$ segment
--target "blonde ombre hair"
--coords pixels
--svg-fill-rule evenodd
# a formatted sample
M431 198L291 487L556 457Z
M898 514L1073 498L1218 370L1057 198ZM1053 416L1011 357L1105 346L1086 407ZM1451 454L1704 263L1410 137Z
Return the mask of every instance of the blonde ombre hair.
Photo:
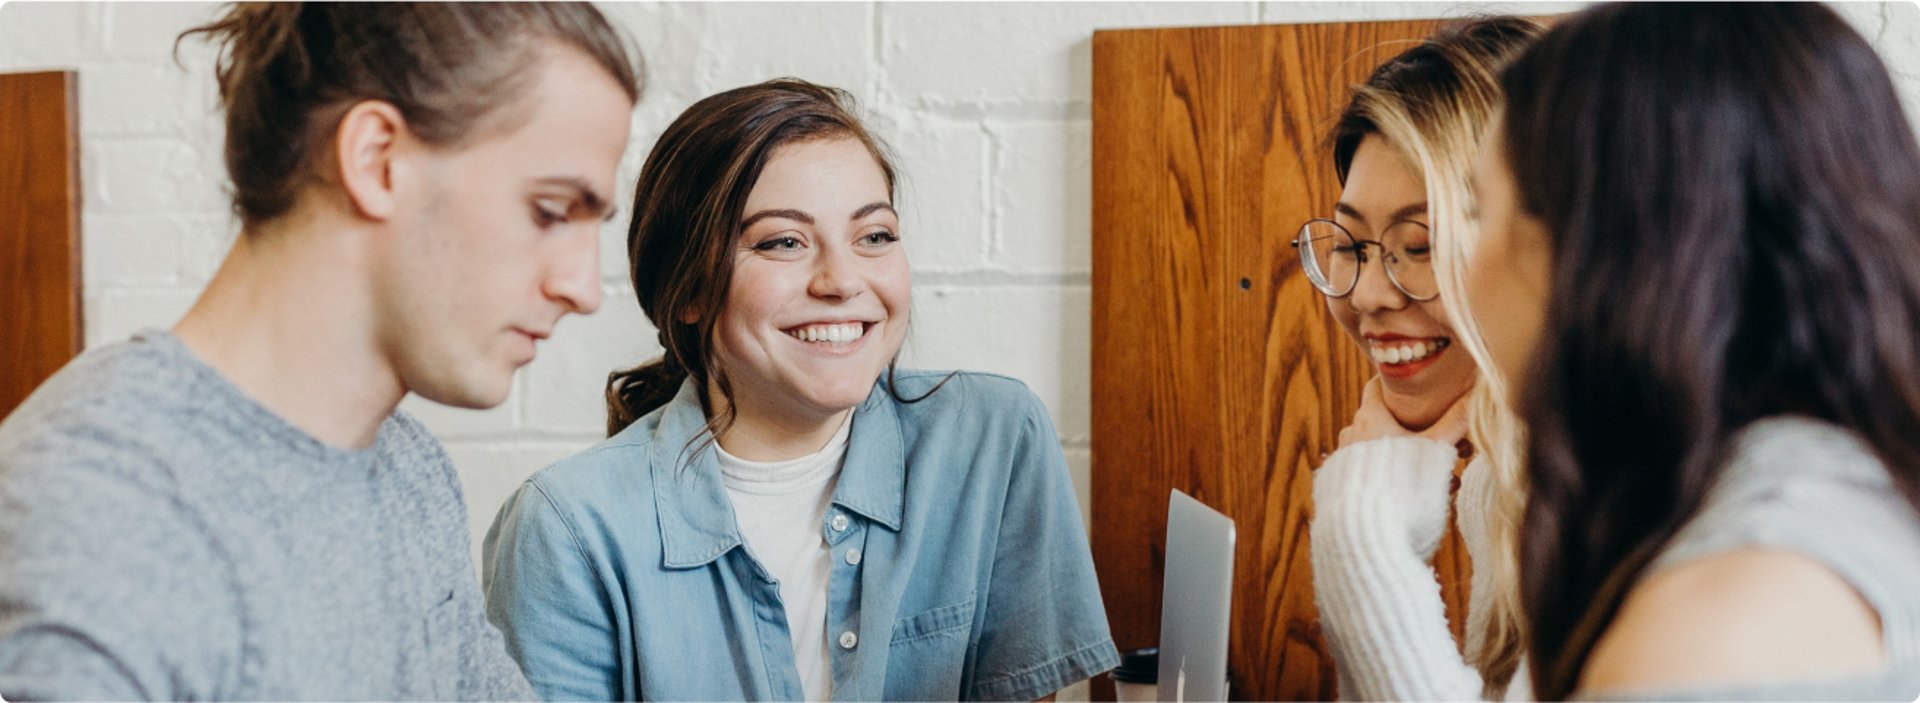
M1513 409L1505 401L1505 380L1494 370L1476 319L1458 302L1465 296L1464 264L1477 242L1469 177L1480 146L1500 110L1499 69L1545 29L1541 24L1521 17L1493 16L1453 22L1376 69L1366 82L1357 86L1332 135L1336 171L1343 185L1354 153L1365 136L1376 133L1423 175L1440 299L1456 336L1479 366L1479 379L1467 398L1471 436L1489 474L1492 490L1481 510L1486 517L1493 564L1474 563L1475 584L1492 587L1483 612L1468 614L1467 660L1480 671L1488 698L1500 698L1515 673L1526 642L1518 569L1519 527L1525 506L1522 467L1525 434Z

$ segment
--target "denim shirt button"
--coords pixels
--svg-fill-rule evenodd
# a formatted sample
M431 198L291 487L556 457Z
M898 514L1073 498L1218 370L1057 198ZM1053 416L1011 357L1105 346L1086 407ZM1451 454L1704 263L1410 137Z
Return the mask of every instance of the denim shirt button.
M860 563L862 556L859 548L849 548L845 553L845 560L848 565L856 565Z
M839 638L839 644L844 649L852 649L858 644L858 636L852 631L844 631Z
M832 518L830 524L832 530L836 532L845 531L848 527L850 522L847 516L843 514L835 514Z

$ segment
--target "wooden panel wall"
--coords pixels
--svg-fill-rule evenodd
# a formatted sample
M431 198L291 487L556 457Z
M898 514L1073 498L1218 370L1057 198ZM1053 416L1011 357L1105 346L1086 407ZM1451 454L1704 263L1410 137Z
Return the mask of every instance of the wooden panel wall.
M81 350L83 341L79 233L80 208L75 75L69 71L14 74L0 74L0 419L10 413L32 390Z
M1336 679L1315 612L1307 530L1311 514L1311 472L1350 418L1372 369L1305 278L1287 241L1307 218L1330 215L1340 191L1323 141L1354 82L1436 26L1429 21L1098 31L1094 38L1093 134L1092 543L1116 643L1124 650L1154 644L1158 637L1167 496L1176 486L1236 519L1238 534L1230 657L1233 698L1249 700L1333 699ZM1451 612L1463 614L1468 572L1464 549L1455 533L1436 559ZM1465 617L1454 617L1457 638Z

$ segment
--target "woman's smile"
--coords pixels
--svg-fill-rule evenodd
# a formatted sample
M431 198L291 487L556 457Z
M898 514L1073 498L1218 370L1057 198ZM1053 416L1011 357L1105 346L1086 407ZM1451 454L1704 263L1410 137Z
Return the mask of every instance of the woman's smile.
M1365 348L1382 375L1394 378L1410 378L1433 365L1451 347L1451 339L1443 336L1437 337L1415 338L1390 334L1368 334L1364 336Z

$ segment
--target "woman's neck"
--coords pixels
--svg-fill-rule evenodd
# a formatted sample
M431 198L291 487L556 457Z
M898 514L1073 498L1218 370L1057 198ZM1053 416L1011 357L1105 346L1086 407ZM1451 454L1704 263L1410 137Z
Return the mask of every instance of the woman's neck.
M750 461L783 461L819 452L834 436L853 410L849 408L820 414L804 412L785 405L777 413L752 401L732 404L734 415L731 425L717 439L721 448L734 457ZM710 386L708 397L716 415L724 413L729 406L729 399Z

